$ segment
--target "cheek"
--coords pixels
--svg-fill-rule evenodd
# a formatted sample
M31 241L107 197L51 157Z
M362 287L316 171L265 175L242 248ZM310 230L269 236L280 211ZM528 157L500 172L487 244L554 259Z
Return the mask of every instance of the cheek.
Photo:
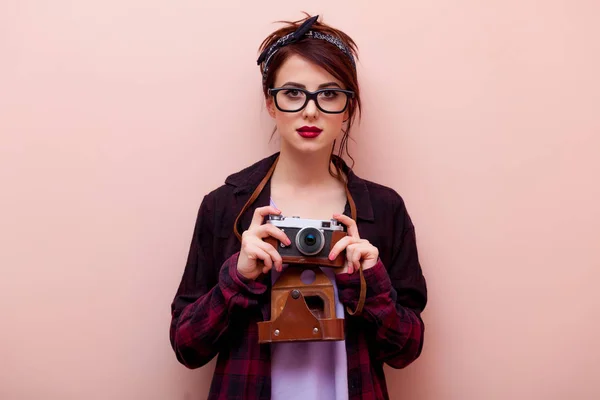
M275 115L276 125L277 123L279 129L284 130L288 129L288 127L293 127L295 126L295 122L299 118L297 114L295 113L287 113L277 110Z
M344 117L343 114L338 114L340 115L335 114L337 115L332 115L328 118L328 122L327 126L334 134L338 134L341 130L343 126Z

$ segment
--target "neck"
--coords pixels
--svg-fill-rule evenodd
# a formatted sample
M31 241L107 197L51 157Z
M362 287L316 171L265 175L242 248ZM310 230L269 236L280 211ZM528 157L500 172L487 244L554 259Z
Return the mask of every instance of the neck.
M290 185L298 188L319 186L336 179L329 174L330 163L330 151L326 151L308 154L296 152L282 145L278 162L273 175L272 184L277 185Z

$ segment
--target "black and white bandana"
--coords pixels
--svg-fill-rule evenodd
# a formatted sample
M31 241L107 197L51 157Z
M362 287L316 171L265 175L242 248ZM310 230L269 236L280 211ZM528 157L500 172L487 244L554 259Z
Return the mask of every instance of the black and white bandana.
M265 84L268 71L268 65L272 57L280 48L299 41L306 38L310 38L324 40L334 45L349 58L354 68L356 69L356 65L355 60L351 52L345 44L337 37L319 32L310 30L312 26L317 20L319 16L317 15L304 22L297 30L282 37L262 52L257 61L258 66L259 65L264 62L263 73L263 85Z

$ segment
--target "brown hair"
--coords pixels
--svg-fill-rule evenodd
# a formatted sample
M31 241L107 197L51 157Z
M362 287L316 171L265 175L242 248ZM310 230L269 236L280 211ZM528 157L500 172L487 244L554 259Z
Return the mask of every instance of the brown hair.
M324 40L310 39L296 42L281 48L275 53L269 63L269 67L263 89L265 98L269 97L268 89L273 87L277 71L287 58L293 55L298 55L323 68L346 86L345 89L352 90L355 94L348 104L348 113L347 128L344 132L339 148L338 155L339 159L333 157L335 142L332 148L332 160L336 169L335 173L331 172L332 176L341 179L343 175L341 171L341 161L344 151L353 162L354 161L348 150L348 140L350 136L350 130L354 122L357 111L360 119L361 100L357 73L348 56L334 45ZM280 38L296 30L300 25L312 16L305 12L306 18L296 21L277 21L287 25L272 33L261 43L259 53L268 48ZM358 60L356 43L345 33L317 20L311 28L312 30L331 35L341 40L352 53L357 61ZM261 74L264 73L262 64L260 70Z

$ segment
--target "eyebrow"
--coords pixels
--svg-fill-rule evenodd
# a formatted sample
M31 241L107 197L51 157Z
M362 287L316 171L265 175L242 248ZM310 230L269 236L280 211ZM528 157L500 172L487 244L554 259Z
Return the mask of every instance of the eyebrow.
M340 88L341 90L341 86L338 83L334 82L328 82L322 84L318 86L318 89L320 89L334 86ZM286 83L281 86L283 87L290 86L299 88L306 89L306 86L302 84L294 82L286 82Z

